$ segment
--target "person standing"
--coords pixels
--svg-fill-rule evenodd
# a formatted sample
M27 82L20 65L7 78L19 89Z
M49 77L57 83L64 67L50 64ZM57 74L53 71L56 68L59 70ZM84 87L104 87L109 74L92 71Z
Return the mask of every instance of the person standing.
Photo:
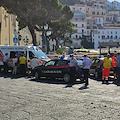
M18 61L17 55L15 55L13 59L13 70L12 74L15 75L16 75L17 71L17 67L18 63L17 65Z
M76 77L75 78L76 70L76 65L78 64L77 59L73 56L75 55L69 55L71 56L70 65L70 81L73 85L74 84Z
M39 65L39 61L35 55L34 57L31 61L31 65L32 69L33 69Z
M86 56L88 55L84 55L83 64L83 71L85 83L86 88L89 84L88 80L89 74L89 70L92 63L92 61L90 60L91 59Z
M114 74L113 72L114 76L114 81L117 76L116 75L116 66L117 56L117 52L115 50L114 55L112 58L112 66L113 70Z
M118 53L118 54L116 65L117 67L116 71L118 78L117 82L120 82L120 53Z
M26 73L26 57L24 55L23 53L19 59L20 69L20 73L21 75L25 75Z
M3 59L4 67L4 73L5 75L8 71L8 53L5 53L5 55Z
M102 83L106 83L104 82L108 83L108 79L110 71L110 69L112 66L112 61L110 57L110 54L108 52L107 57L106 56L103 60L103 65L104 69L103 67L102 78Z

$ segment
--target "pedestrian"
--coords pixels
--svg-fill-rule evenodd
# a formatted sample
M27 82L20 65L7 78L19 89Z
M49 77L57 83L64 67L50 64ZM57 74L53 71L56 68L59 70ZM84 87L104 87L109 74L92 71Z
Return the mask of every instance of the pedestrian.
M108 85L108 79L110 71L110 69L112 66L112 61L110 57L110 54L108 52L107 57L106 56L103 60L103 68L104 66L102 73L102 83L105 83L105 81Z
M16 75L17 71L18 59L16 53L13 59L13 70L12 74L15 75Z
M5 55L3 59L4 67L4 73L5 75L8 71L8 53L5 53Z
M76 73L76 65L78 64L77 60L74 56L73 54L71 55L69 56L71 56L70 63L70 81L73 85L76 79L75 75Z
M34 57L31 61L31 68L33 69L39 65L39 61L35 55Z
M117 68L116 71L118 78L117 82L119 83L120 81L120 53L118 53L117 61L116 64Z
M116 67L117 55L117 50L116 52L115 50L114 55L112 58L112 66L113 70L114 74L113 72L114 77L114 81L115 80L117 76L116 75Z
M89 71L90 67L92 64L92 62L90 58L89 59L85 53L83 60L83 71L85 83L86 88L89 84L88 77L89 79Z
M20 69L20 73L21 75L25 75L26 73L26 57L24 55L23 53L19 59Z

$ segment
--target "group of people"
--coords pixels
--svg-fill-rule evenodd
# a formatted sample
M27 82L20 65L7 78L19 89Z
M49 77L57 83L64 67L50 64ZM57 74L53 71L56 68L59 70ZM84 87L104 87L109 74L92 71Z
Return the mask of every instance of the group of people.
M26 69L26 58L23 53L21 56L22 57L19 57L15 54L12 60L13 62L13 67L12 65L13 68L12 75L16 75L17 73L17 69L19 65L20 70L20 74L23 75L25 75ZM8 58L9 60L8 55L8 53L6 53L3 59L4 67L4 73L5 75L8 71L9 65Z
M110 73L110 69L112 69L114 73L113 72L114 78L114 82L113 80L114 84L116 82L120 82L120 57L119 52L118 54L117 51L114 52L114 56L112 57L111 58L109 53L108 52L107 57L104 58L103 61L102 77L102 81L103 85L105 82L107 85L108 81L108 78ZM84 55L83 62L83 68L82 68L84 76L85 86L88 86L89 84L88 78L89 76L89 71L90 67L92 64L92 63L91 59L86 56L88 55ZM76 58L75 58L73 54L71 55L66 59L70 60L70 71L71 79L71 83L74 83L75 81L75 77L76 79L75 75L76 71L76 67L78 63ZM60 58L63 59L65 58L65 55L64 55Z
M110 73L110 69L112 69L114 73L114 81L112 82L120 82L120 57L119 53L116 52L118 51L114 51L114 55L111 59L109 52L107 55L108 56L104 58L103 61L103 65L104 69L103 67L102 78L102 83L108 83L108 78Z
M12 75L16 75L17 74L17 70L19 66L19 72L21 76L26 75L27 61L27 60L24 54L21 54L20 58L19 56L18 58L17 54L15 54L12 60L13 62L12 68L13 67ZM8 57L8 53L6 53L3 59L4 67L4 73L5 75L8 71L9 65L8 59L9 59ZM39 65L39 61L35 55L33 58L34 59L32 59L30 64L32 69L37 66Z
M88 55L84 55L83 62L83 71L85 84L86 88L89 84L88 78L89 76L89 71L90 67L92 64L92 63L91 59L86 56ZM76 67L78 63L76 58L75 58L73 54L72 54L67 58L70 62L69 67L70 65L70 71L71 79L70 81L73 85L74 83L76 78L75 73L76 75ZM66 58L65 57L65 55L60 58L62 59Z

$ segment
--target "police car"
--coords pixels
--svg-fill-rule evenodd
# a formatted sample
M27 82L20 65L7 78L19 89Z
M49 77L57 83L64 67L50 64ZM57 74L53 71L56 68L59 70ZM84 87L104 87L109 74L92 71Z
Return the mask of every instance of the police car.
M40 79L42 77L51 78L49 79L62 78L65 82L69 82L70 80L70 71L69 62L68 60L54 59L55 60L51 60L47 62L43 65L37 67L32 70L32 74L35 78L36 79ZM75 69L78 71L78 68Z

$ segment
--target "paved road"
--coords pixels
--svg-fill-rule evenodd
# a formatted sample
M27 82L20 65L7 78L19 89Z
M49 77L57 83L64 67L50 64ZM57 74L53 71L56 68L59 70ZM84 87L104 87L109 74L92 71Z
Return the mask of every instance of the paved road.
M0 79L0 120L120 120L120 86L111 83L107 85L105 84L101 84L101 81L97 81L92 79L89 80L90 82L89 88L85 89L81 86L84 86L79 81L74 85L72 86L68 85L61 81L51 81L45 80L37 81L32 78L24 77L19 78L5 77L1 76Z

